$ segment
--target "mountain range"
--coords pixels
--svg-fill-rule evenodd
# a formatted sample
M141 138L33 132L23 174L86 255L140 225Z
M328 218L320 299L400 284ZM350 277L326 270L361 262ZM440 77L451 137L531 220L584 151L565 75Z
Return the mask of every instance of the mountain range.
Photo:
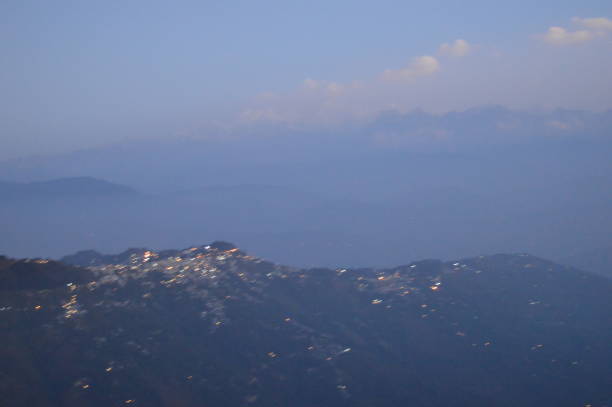
M461 256L504 251L532 253L568 264L567 256L588 252L594 248L609 246L611 221L609 215L611 198L607 175L597 176L601 169L599 164L588 170L582 157L575 165L582 164L583 177L566 177L560 168L550 169L549 179L536 182L516 179L510 162L492 169L477 160L446 156L426 160L415 156L397 156L386 159L386 169L372 167L368 174L355 173L331 192L304 186L265 184L218 185L216 177L203 178L204 187L169 190L147 190L90 177L64 178L30 183L0 182L0 251L20 257L38 256L59 258L65 254L88 248L106 252L118 252L127 247L146 247L161 248L219 239L234 241L246 250L257 253L276 262L304 267L325 266L389 266L423 258L453 259ZM386 175L396 180L382 187L378 180ZM357 167L373 165L353 163L343 169L350 173ZM491 173L486 176L478 175L480 163ZM533 171L542 171L551 161L544 160ZM534 166L538 160L534 157L520 164ZM468 181L476 176L482 185L471 185ZM576 264L580 268L597 271L588 265ZM439 163L438 167L426 163L432 160Z
M502 254L449 261L425 260L388 268L300 268L283 266L249 255L231 243L216 242L180 250L131 249L113 256L87 250L63 258L61 262L44 259L0 259L0 398L3 406L133 406L399 406L612 406L612 280L525 254Z
M38 200L44 203L52 201L88 198L96 199L105 197L116 198L127 196L137 196L138 192L129 187L90 177L70 177L43 181L23 183L15 182L0 182L0 192L1 190L0 200L5 201L12 201L21 203Z
M612 212L612 144L609 135L612 113L559 110L546 112L518 111L492 106L442 114L389 111L362 123L315 128L277 124L253 128L211 129L183 137L135 138L103 147L0 162L0 243L0 252L20 257L44 256L57 259L67 253L90 248L105 252L119 252L128 247L166 248L223 238L275 262L303 267L390 266L424 258L454 259L463 256L503 252L526 252L563 262L567 256L611 245Z

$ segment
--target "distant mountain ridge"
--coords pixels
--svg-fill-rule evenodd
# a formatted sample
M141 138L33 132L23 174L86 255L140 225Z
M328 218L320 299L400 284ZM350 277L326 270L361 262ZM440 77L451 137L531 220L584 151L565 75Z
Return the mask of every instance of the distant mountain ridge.
M68 178L62 178L45 181L24 183L10 182L4 182L0 181L0 200L13 201L40 199L56 199L80 197L101 197L134 196L139 195L137 191L129 187L90 177L72 177Z
M612 406L612 356L612 281L525 254L504 254L449 261L427 260L390 268L332 269L303 269L277 265L249 255L227 242L216 243L162 252L136 248L111 256L86 251L63 258L69 262L94 266L76 267L42 259L24 260L0 259L0 398L7 407L27 405L48 406L196 406L395 407L400 405L457 407L470 406Z
M346 163L347 159L365 157L376 160L376 153L390 149L400 151L434 153L438 152L470 154L484 149L490 152L501 146L524 146L523 151L544 150L565 145L573 147L594 143L610 150L609 130L612 126L612 111L598 112L559 109L546 112L520 111L498 106L483 106L462 111L435 114L417 110L409 112L385 111L365 123L327 128L304 128L281 124L246 130L239 128L229 131L222 129L184 138L133 139L111 145L46 156L34 156L0 161L0 175L5 179L24 181L78 176L84 172L98 178L117 180L133 185L144 184L149 189L161 184L165 186L180 184L181 188L199 187L192 182L199 177L184 177L185 173L214 174L221 184L251 184L263 174L270 176L268 169L292 163L306 164L309 169L316 169L317 164L330 161ZM236 177L245 171L235 172L236 168L247 169L258 177ZM264 183L277 183L271 179Z

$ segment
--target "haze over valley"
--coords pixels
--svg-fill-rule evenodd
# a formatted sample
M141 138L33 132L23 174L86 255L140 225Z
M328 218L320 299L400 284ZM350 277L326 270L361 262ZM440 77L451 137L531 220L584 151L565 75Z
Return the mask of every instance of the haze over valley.
M159 140L137 141L53 156L7 161L0 168L10 182L1 183L0 218L6 232L0 239L1 251L23 257L47 256L57 258L74 251L89 249L111 252L131 247L163 248L219 239L230 240L271 260L298 266L389 266L427 258L449 258L500 252L527 252L557 260L611 245L612 212L612 144L608 136L612 114L563 111L539 114L489 107L438 116L415 112L407 114L388 113L358 128L322 133L287 130L283 134L255 135L251 138ZM430 135L414 136L410 134L447 128L453 131L442 141L429 140ZM559 129L549 123L574 123L572 129ZM385 133L390 141L380 141ZM502 124L513 123L510 130Z

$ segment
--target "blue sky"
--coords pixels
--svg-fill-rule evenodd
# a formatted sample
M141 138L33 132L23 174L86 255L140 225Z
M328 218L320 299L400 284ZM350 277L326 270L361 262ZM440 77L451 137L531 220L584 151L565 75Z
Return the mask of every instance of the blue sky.
M145 1L105 2L8 0L0 3L0 50L2 57L0 84L1 136L5 147L0 159L39 153L71 150L130 137L172 135L212 122L272 120L305 122L351 120L390 108L444 111L491 103L518 108L558 108L611 109L612 35L606 24L612 17L611 1L524 1L502 2L480 1L338 1L332 2L238 1ZM458 39L465 41L465 52L455 47Z

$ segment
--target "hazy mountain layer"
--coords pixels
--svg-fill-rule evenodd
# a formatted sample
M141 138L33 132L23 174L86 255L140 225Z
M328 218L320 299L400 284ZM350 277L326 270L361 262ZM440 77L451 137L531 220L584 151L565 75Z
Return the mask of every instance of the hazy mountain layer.
M128 187L89 177L76 177L72 178L65 178L46 181L25 183L5 182L0 182L0 201L15 201L19 203L35 201L39 200L42 205L50 201L54 201L81 198L97 198L106 197L115 198L125 196L135 196L139 194L136 191Z
M0 162L0 179L11 183L0 183L0 252L22 257L42 256L56 258L85 248L114 253L129 247L167 248L216 239L229 240L250 251L280 263L303 267L324 266L390 266L424 258L454 259L461 256L507 252L526 252L553 259L612 245L612 159L612 112L589 112L558 110L547 112L514 111L500 107L486 107L442 114L387 112L365 122L326 127L276 125L245 129L207 130L196 137L144 138L63 154ZM45 188L46 194L21 194L22 200L7 199L18 182L41 181L26 187ZM108 189L136 189L142 194L109 194Z

